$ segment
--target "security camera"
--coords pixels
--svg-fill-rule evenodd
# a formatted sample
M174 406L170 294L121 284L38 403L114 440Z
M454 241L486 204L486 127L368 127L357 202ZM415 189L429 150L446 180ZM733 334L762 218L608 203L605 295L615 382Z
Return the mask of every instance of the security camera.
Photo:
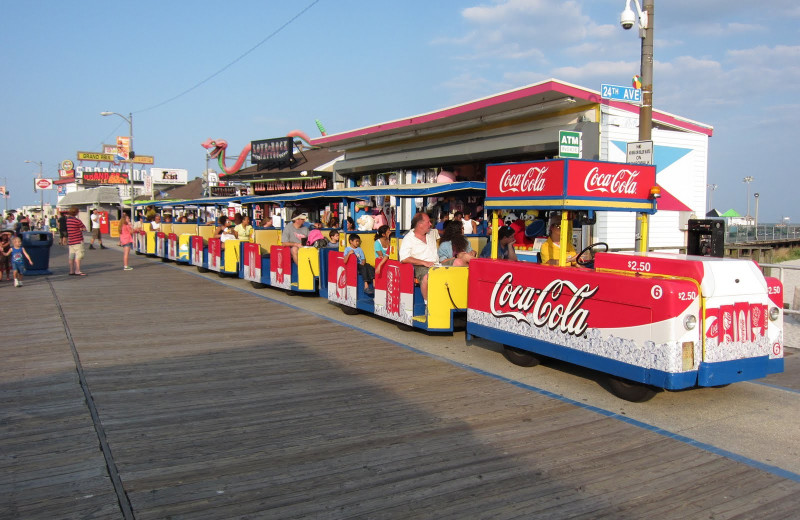
M630 8L629 3L621 14L620 19L620 23L622 27L626 30L631 29L635 23L635 14Z

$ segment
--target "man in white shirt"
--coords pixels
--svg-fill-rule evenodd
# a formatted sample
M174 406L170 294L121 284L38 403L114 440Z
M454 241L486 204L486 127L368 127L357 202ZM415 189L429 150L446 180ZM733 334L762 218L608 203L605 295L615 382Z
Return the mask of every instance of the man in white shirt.
M414 266L415 277L419 280L421 293L426 303L428 294L428 269L438 262L437 242L438 232L433 228L429 216L425 213L417 213L411 220L411 230L404 236L399 253L399 258L402 263L408 263Z
M92 212L90 216L91 224L91 228L92 238L90 244L89 249L94 249L94 244L95 240L98 240L101 249L106 249L102 242L101 230L100 225L100 219L99 210L95 209Z

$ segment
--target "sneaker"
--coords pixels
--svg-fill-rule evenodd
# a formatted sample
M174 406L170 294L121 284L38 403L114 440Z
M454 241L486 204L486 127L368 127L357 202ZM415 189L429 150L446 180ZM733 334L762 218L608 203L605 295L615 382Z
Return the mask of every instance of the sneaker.
M129 266L124 266L123 270L128 271L133 270L133 268Z
M108 249L107 247L101 244L100 247L100 249Z
M94 246L90 244L88 248L89 249L94 249Z
M15 279L14 281L14 285L15 287L19 287L20 285L19 280Z

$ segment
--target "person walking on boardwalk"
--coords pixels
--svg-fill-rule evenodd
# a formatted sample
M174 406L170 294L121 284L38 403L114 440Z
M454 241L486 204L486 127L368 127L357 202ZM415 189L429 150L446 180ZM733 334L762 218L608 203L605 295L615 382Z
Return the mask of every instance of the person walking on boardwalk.
M70 209L70 215L67 219L67 242L69 249L68 257L69 275L85 276L86 274L81 271L80 266L80 262L84 255L83 234L86 228L82 221L77 218L78 209L74 207Z
M10 257L10 260L13 272L14 280L14 287L20 287L23 285L22 281L25 270L25 258L32 266L32 260L26 251L22 246L22 240L19 236L12 239L12 246L8 252L3 252L2 254Z
M133 270L133 268L129 266L129 255L133 245L133 228L130 222L130 218L127 214L123 214L122 218L120 219L119 226L120 245L123 249L123 269L127 271L129 270Z
M94 244L95 240L98 240L100 249L108 249L102 244L102 239L100 223L100 217L98 209L93 209L90 217L91 223L91 228L92 238L88 249L94 249Z
M58 219L59 241L59 244L63 246L67 246L67 233L66 222L68 215L68 211L62 211L60 216Z
M3 277L3 273L5 273L5 281L11 281L11 262L10 258L11 242L11 238L12 233L4 231L5 232L0 233L0 281Z

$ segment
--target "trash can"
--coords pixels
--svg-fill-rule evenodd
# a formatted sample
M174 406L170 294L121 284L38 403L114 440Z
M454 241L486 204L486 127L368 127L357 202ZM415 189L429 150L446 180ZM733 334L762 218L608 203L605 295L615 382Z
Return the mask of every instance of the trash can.
M28 268L26 267L25 275L47 275L52 274L49 268L49 263L50 249L53 243L53 234L47 231L28 231L22 233L22 245L32 260L32 265Z

